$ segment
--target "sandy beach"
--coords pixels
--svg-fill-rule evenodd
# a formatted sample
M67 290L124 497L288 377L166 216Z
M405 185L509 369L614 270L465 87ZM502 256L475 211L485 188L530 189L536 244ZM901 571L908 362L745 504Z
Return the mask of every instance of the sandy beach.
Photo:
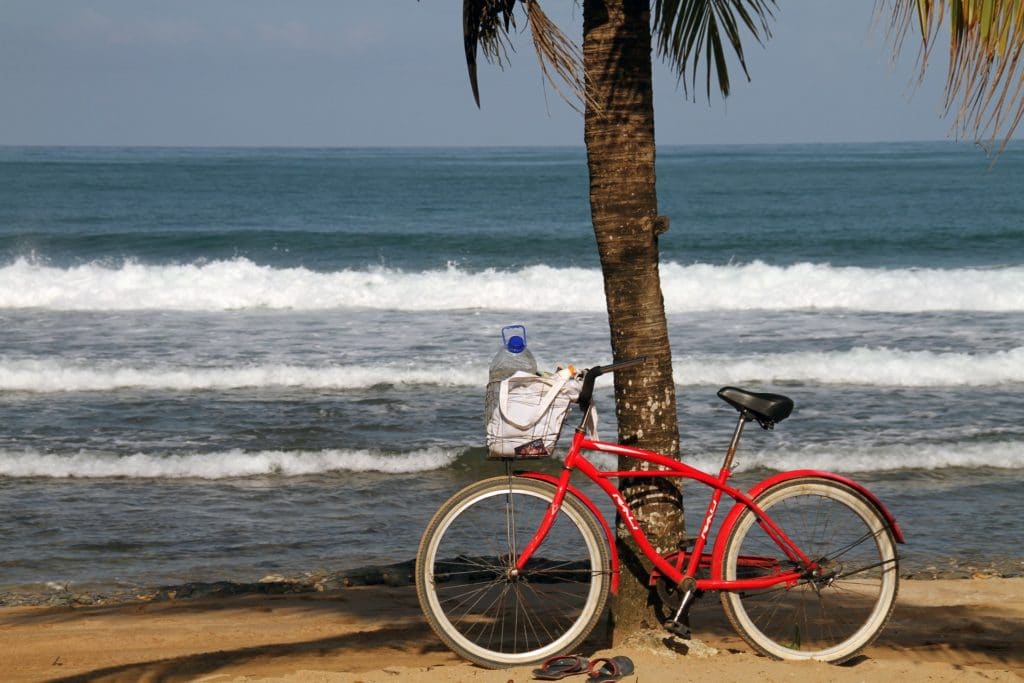
M531 680L531 667L489 671L461 661L438 641L423 620L412 587L378 585L293 595L243 595L65 607L9 607L0 609L0 650L3 681L363 681L464 681L499 682ZM1024 577L903 581L894 617L878 641L851 663L838 667L815 663L776 662L756 655L730 630L715 596L708 596L692 611L695 641L670 641L663 632L645 634L613 646L603 634L594 635L581 652L590 657L624 653L636 662L636 672L625 681L693 680L706 675L718 681L768 680L905 681L1024 680Z

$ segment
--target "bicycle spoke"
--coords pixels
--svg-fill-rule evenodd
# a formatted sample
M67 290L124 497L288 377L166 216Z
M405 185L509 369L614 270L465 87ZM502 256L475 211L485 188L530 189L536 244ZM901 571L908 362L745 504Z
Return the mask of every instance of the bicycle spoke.
M894 558L890 559L884 560L850 571L846 571L842 573L841 578L846 579L851 576L867 571L881 567L895 566L898 561Z
M563 615L560 610L555 609L556 603L568 606L573 605L570 599L575 600L579 599L578 593L571 593L567 591L546 591L543 595L539 594L532 583L520 584L520 590L528 590L534 597L538 605L546 606L551 613L559 629L564 628L563 624L567 625L572 621Z
M887 522L861 496L843 485L813 477L779 484L757 498L760 508L812 562L796 584L722 595L722 600L730 619L745 638L760 651L781 658L821 658L832 662L847 659L872 640L888 619L895 597L897 560ZM727 578L769 576L792 565L765 528L751 513L745 513L731 531L724 560Z
M493 619L489 620L482 618L491 613L497 614L501 613L507 590L507 586L502 586L496 595L487 606L481 609L479 618L472 621L466 627L465 632L467 635L475 633L479 633L481 636L486 632L490 633L489 643L495 642L493 636L495 627L500 621Z
M472 486L455 496L436 514L425 534L417 564L417 590L431 625L455 651L484 665L526 663L545 659L576 646L596 624L606 600L609 577L607 551L601 531L590 512L571 500L565 501L549 532L523 567L514 572L515 560L537 531L553 499L554 487L546 483L501 477Z
M540 618L536 619L531 618L531 612L527 606L527 601L522 594L526 590L531 587L527 584L521 581L516 583L515 588L518 600L517 601L522 613L524 628L524 639L528 634L528 629L533 632L535 642L546 642L538 635L538 623L541 630L544 630L547 640L553 640L555 635L548 631L546 626Z
M868 531L860 537L844 546L836 549L829 554L823 556L822 559L831 561L843 556L854 549L860 546L869 539L873 541L882 531L876 532Z
M468 592L464 594L465 598L452 605L450 600L445 603L451 606L450 611L459 613L459 618L456 622L457 625L461 623L467 615L481 603L485 599L492 588L499 587L504 591L504 585L497 582L493 582ZM487 609L486 607L481 611L486 615ZM464 606L465 608L460 613L458 609Z

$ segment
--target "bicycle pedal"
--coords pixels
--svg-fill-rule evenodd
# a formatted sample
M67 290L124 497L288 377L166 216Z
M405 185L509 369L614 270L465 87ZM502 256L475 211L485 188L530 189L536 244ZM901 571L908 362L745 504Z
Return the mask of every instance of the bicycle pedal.
M688 625L671 620L664 623L664 628L672 634L682 639L687 640L691 639L691 631Z

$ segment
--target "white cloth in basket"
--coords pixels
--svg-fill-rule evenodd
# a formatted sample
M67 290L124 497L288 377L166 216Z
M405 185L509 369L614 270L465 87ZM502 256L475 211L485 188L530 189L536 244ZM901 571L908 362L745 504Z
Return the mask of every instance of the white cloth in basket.
M581 386L579 381L558 376L542 377L528 372L517 372L508 378L488 384L485 402L486 424L486 439L490 458L523 458L544 457L552 454L571 403L578 398Z

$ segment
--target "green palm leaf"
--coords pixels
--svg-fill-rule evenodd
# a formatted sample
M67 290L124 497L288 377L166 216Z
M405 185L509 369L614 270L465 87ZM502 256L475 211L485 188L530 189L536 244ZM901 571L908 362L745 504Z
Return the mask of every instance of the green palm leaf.
M463 25L465 57L472 91L478 107L480 104L477 71L477 51L481 48L487 61L503 65L507 57L507 52L510 47L508 36L510 28L515 28L515 19L513 11L517 0L463 0Z
M771 36L768 22L776 5L775 0L663 0L654 3L655 13L653 27L657 37L658 53L674 67L687 94L695 90L702 53L705 64L705 83L707 98L711 98L712 76L716 77L721 95L726 98L730 91L727 57L729 48L738 60L745 76L750 79L741 40L742 26L761 44Z
M919 60L922 75L941 26L948 16L950 51L945 104L947 112L956 111L954 129L957 135L992 141L1002 134L1004 148L1024 115L1024 0L876 0L878 15L891 14L887 25L897 54L914 26L920 30L922 50ZM652 0L657 51L674 68L688 97L696 91L698 75L703 73L706 95L710 100L713 79L723 97L730 94L729 57L734 56L749 81L750 77L741 39L745 31L762 45L771 35L769 26L777 0ZM477 53L482 52L487 61L503 66L512 48L509 35L516 28L514 10L518 1L523 5L545 77L569 103L561 85L566 85L576 101L587 100L579 50L544 15L537 0L463 0L463 20L465 57L474 98L478 106Z

